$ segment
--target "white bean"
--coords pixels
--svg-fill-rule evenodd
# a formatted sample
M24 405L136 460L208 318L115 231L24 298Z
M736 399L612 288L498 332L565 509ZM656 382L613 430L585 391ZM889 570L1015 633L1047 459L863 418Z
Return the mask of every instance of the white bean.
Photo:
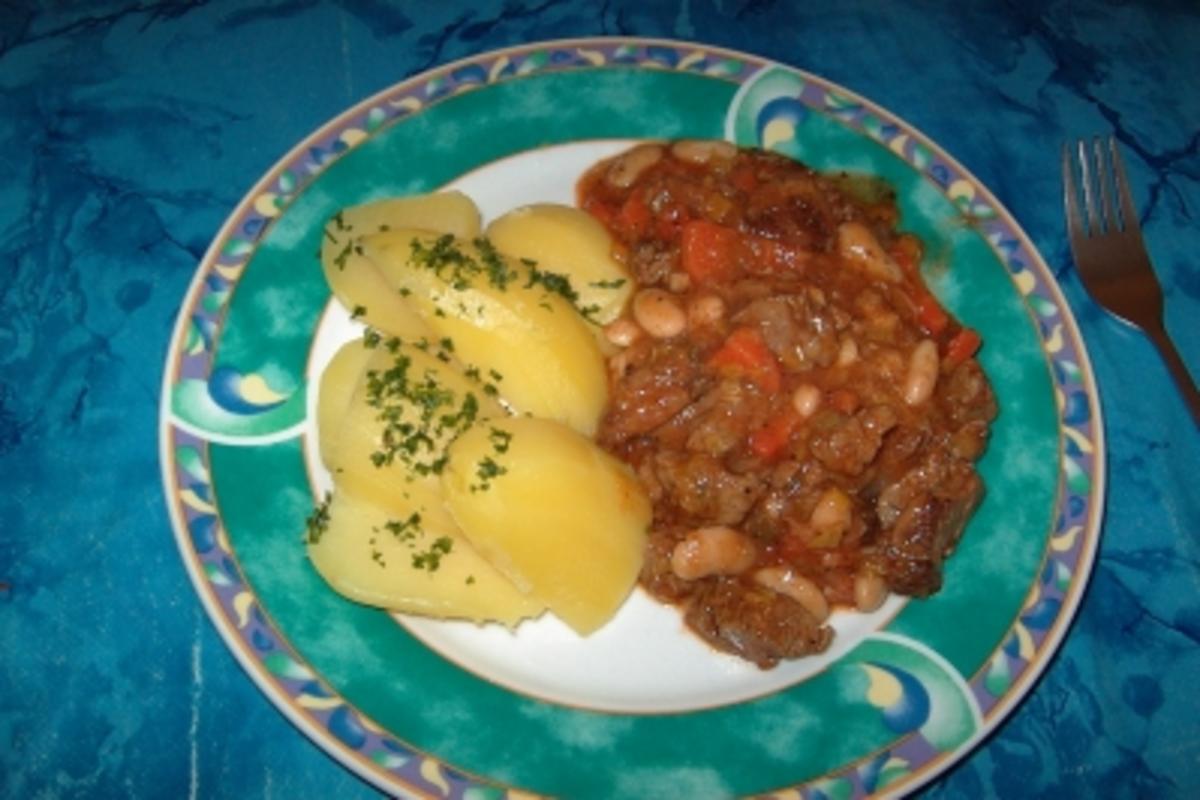
M714 157L725 159L731 159L737 155L737 148L729 142L722 140L680 140L672 144L672 153L676 158L696 164L705 164Z
M643 332L636 322L626 317L621 317L607 324L603 330L606 339L613 344L622 347L627 347L637 341L642 336Z
M672 272L668 277L668 289L675 293L682 293L687 291L691 284L691 277L685 272Z
M910 355L907 371L902 389L902 395L906 403L911 406L919 405L927 401L932 396L938 376L939 366L939 358L936 344L930 339L924 339L915 347Z
M868 227L859 222L846 222L839 225L837 232L837 250L843 260L860 267L873 276L892 282L899 282L903 276L897 264L884 250Z
M688 322L691 327L697 328L718 324L724 316L726 308L723 300L718 295L702 295L695 298L689 303L687 311Z
M674 547L671 557L672 570L676 576L684 580L693 580L712 575L735 575L745 571L752 565L757 555L757 549L752 539L727 526L713 526L692 530Z
M853 588L855 607L862 612L867 613L877 610L888 596L888 589L882 578L873 572L864 569L856 575Z
M853 338L848 336L842 340L837 359L837 365L843 367L851 365L857 361L859 357L859 351L857 343Z
M632 307L634 319L650 336L660 339L671 338L683 332L687 323L686 315L674 296L665 290L652 288L639 291L633 300Z
M609 167L606 177L607 182L617 188L629 188L645 170L651 167L661 159L664 153L663 147L655 144L648 144L638 146L617 158Z
M885 487L880 493L876 502L876 513L881 526L886 529L894 525L901 513L906 495L910 491L909 483L902 479Z
M812 416L820 406L822 398L822 393L820 389L812 384L805 383L800 385L792 392L792 405L801 418L807 418Z
M831 487L822 493L810 517L810 524L823 539L832 539L831 545L835 545L850 527L852 506L849 497L841 490L836 487Z
M788 568L780 567L767 567L757 571L753 579L762 586L792 598L809 612L818 622L822 622L828 618L830 611L828 603L821 590L815 583Z

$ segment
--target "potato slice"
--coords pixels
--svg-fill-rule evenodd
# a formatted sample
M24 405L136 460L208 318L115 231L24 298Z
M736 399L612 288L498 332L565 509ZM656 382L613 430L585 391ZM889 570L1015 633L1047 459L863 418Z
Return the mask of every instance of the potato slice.
M603 358L588 325L553 282L538 283L526 265L510 261L488 246L445 237L437 238L412 230L376 234L360 240L365 255L378 266L385 278L408 300L438 337L449 337L460 360L493 377L502 397L519 412L562 421L588 435L594 433L607 400L607 378Z
M478 622L493 621L510 626L542 612L544 605L523 593L471 548L453 523L434 523L415 510L395 506L385 509L338 486L325 509L326 521L309 533L308 554L315 568L336 592L358 602L402 612L444 618L466 619Z
M538 268L566 275L578 295L577 307L589 310L589 318L600 324L608 324L620 315L632 292L633 282L625 269L613 256L613 239L603 225L589 214L577 208L556 204L536 204L516 209L493 221L485 233L498 250L512 257L534 260Z
M453 362L452 356L439 345L403 341L396 337L377 337L344 414L328 434L329 448L326 463L337 483L363 499L398 513L416 508L429 520L444 526L451 525L444 503L438 476L446 459L446 449L451 440L478 419L506 415L506 411L487 391L484 384L465 376Z
M460 436L451 446L442 482L448 507L473 547L519 588L538 599L582 636L594 631L614 615L634 585L642 565L646 531L651 518L650 505L639 483L626 467L578 432L551 420L523 417L482 421Z
M337 445L337 435L343 420L349 410L354 392L372 354L371 350L363 346L362 340L354 340L343 345L328 364L320 377L316 413L319 454L323 463L330 469L330 456Z
M321 249L321 262L326 279L336 297L350 310L372 327L400 337L415 338L428 335L428 329L379 274L376 268L356 250L355 243L359 237L388 230L419 229L469 238L477 236L480 230L480 214L471 199L460 192L454 191L425 195L381 200L347 208L336 214L326 224Z

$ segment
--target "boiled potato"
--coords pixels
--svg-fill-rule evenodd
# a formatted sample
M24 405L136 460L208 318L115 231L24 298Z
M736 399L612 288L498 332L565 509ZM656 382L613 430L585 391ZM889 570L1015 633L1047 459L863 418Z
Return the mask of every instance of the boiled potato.
M492 377L502 397L519 412L559 420L590 436L595 431L607 400L607 378L603 358L588 325L555 285L530 281L534 277L526 265L508 260L484 244L473 244L447 237L435 238L418 231L391 231L366 237L360 241L365 256L377 265L388 282L409 301L436 336L451 339L458 359Z
M469 546L453 523L435 523L412 508L396 507L386 508L357 497L339 486L329 501L323 523L310 529L308 552L314 567L337 592L358 602L398 611L437 617L499 622L511 626L544 610L542 604L521 592Z
M424 517L449 526L438 478L449 442L477 419L507 414L480 382L467 377L453 363L452 356L440 346L380 337L370 352L363 374L356 382L348 406L328 435L329 449L325 462L338 485L383 508L416 508Z
M566 275L578 295L577 306L588 311L588 318L600 324L608 324L620 315L632 292L633 283L623 266L613 258L613 239L603 225L588 213L573 207L555 204L536 204L513 210L494 221L487 228L486 235L500 251L512 257L533 260L538 268Z
M464 534L478 552L523 591L538 599L582 636L594 631L615 614L635 583L642 565L645 536L651 517L650 504L635 477L621 463L574 430L553 420L520 417L485 421L472 427L451 445L442 483L448 507Z
M350 407L354 391L365 370L372 353L360 340L354 340L343 345L326 367L320 378L316 414L319 452L323 463L332 470L330 457L337 445L337 437L342 422Z
M347 208L332 217L326 225L321 248L321 261L325 276L336 297L368 325L391 334L407 338L418 338L429 335L428 329L356 248L356 240L363 236L389 230L418 229L470 238L478 235L480 228L479 211L469 197L457 191L381 200Z

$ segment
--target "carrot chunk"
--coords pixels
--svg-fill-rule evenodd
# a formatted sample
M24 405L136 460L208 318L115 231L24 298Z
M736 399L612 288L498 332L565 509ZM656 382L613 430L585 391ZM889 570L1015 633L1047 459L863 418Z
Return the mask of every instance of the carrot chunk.
M945 362L951 366L955 365L975 355L981 345L981 338L977 332L968 328L964 328L951 338L946 347Z
M782 373L779 365L757 329L749 327L739 327L732 332L721 346L708 360L709 366L724 374L746 377L766 393L777 393L782 387Z
M728 280L735 276L737 269L736 259L740 237L736 230L702 219L695 219L683 225L681 237L681 257L682 267L695 282L700 283Z
M927 291L922 291L917 297L917 322L923 329L932 335L936 335L944 330L950 322L949 316L934 296Z
M751 451L764 460L770 461L781 455L792 433L799 422L798 416L793 412L784 412L772 418L761 428L751 433L748 443Z
M653 216L649 206L639 192L633 192L622 205L616 217L616 223L620 231L626 238L634 240L642 238L649 230L653 221Z

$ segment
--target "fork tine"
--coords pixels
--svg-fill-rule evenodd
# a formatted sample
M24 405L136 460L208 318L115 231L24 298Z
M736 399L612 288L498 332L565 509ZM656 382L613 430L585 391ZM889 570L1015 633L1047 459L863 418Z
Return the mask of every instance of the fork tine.
M1116 179L1112 167L1108 165L1109 160L1105 152L1104 141L1099 137L1094 137L1093 142L1096 170L1096 182L1098 186L1100 197L1100 233L1114 233L1121 230L1120 220L1113 202L1113 196L1110 186ZM1108 137L1107 143L1112 150L1112 137Z
M1064 193L1064 203L1066 210L1069 240L1073 248L1076 240L1084 234L1080 212L1078 193L1078 188L1075 181L1071 149L1070 145L1064 141L1062 148L1061 156Z
M1098 234L1101 230L1095 204L1094 181L1092 174L1092 166L1086 141L1081 139L1077 144L1078 158L1081 173L1080 177L1082 185L1086 217L1084 229L1084 235Z
M1140 235L1140 224L1136 209L1134 205L1128 179L1115 137L1109 137L1109 145L1116 189L1119 197L1123 229Z

